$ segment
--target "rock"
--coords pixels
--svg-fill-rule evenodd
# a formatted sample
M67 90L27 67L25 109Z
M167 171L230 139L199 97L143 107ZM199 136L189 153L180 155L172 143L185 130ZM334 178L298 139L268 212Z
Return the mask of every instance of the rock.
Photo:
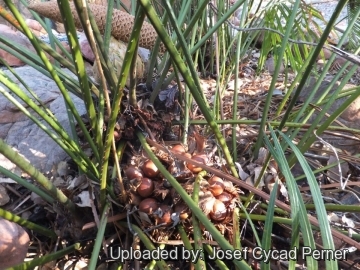
M36 52L32 45L30 41L21 32L12 30L11 28L6 25L0 24L0 36L5 39L9 40L13 43L17 43L17 47L27 49L34 53ZM4 50L0 49L0 58L4 59L9 65L13 67L17 67L25 65L25 63L19 59ZM34 34L38 36L43 36L46 32L44 28L38 22L34 20L27 20L28 25L31 29ZM67 42L61 42L65 49L70 53L70 48ZM57 52L63 55L63 54L60 48L56 47ZM48 59L52 62L54 62L53 58L48 54Z
M32 51L35 52L32 45L28 39L23 35L20 32L12 30L11 28L5 25L1 24L0 25L0 36L5 39L9 40L18 47L20 48L24 48ZM25 63L19 59L5 51L5 50L0 49L0 58L6 61L9 65L14 67L19 66L23 66Z
M26 257L28 247L30 240L28 235L26 231L22 227L17 224L4 219L0 219L0 230L1 234L0 241L0 269L5 269L14 266L23 262Z
M63 23L57 22L52 21L52 28L58 32L59 33L65 33L66 31L65 27Z
M32 19L33 17L32 13L29 10L20 0L13 0L12 2L20 13L25 19L28 18ZM10 10L8 9L6 4L4 0L0 0L0 6L2 7L11 14ZM10 26L10 22L9 24L1 15L0 17L0 24L5 24L9 26ZM40 0L28 0L34 2L38 1Z
M274 60L274 57L272 56L266 60L265 65L265 69L271 74L269 75L273 75L275 70L275 64L276 64ZM283 73L285 68L284 67L283 60L282 62L279 73Z
M109 51L108 55L110 63L113 65L113 68L116 75L119 78L125 55L125 54L127 47L127 43L122 42L117 40L113 37L111 37L109 47ZM145 65L144 61L140 55L138 53L137 57L136 66L136 77L139 78L143 78L145 73ZM94 63L93 68L94 79L96 82L100 82L100 76L97 67L96 63ZM128 76L127 80L126 85L129 86L130 79Z
M261 55L260 52L257 52L253 54L253 57L257 59L259 59Z
M5 98L1 96L0 101L0 138L15 149L21 154L28 159L30 163L42 172L50 171L53 165L58 163L66 158L67 154L44 132L35 124L30 120L23 116L16 107ZM16 68L15 70L19 76L23 79L36 94L41 101L50 109L68 134L70 134L70 125L68 120L65 106L62 95L53 80L45 76L29 66ZM70 94L72 100L80 115L85 114L86 110L82 100L74 95ZM0 165L17 173L19 169L0 154ZM18 82L9 71L5 71L17 84Z
M32 31L35 35L39 36L47 33L46 31L38 21L31 19L26 19L25 21L27 25Z
M47 203L47 202L43 200L43 198L39 196L39 195L33 192L31 194L31 200L35 203L33 204L40 205L44 205L44 207Z
M84 58L90 62L94 62L95 61L95 57L91 47L85 35L83 33L79 38L79 43L81 52Z
M0 206L2 206L6 204L10 201L10 198L5 187L2 185L0 185Z
M10 161L4 156L1 153L0 156L0 165L6 169L10 171L19 176L23 175L22 174L22 170L15 165L15 164ZM29 160L22 155L23 154L17 153L24 158L28 161ZM12 149L16 151L17 152L19 152L18 149L14 148ZM1 126L2 126L0 123L0 130L2 129Z

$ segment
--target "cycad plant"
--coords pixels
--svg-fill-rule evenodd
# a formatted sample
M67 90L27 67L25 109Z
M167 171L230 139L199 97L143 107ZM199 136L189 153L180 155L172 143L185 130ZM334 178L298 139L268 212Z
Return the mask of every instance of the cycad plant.
M354 25L353 30L349 37L349 44L348 48L352 50L356 49L357 48L359 43L358 36L360 29L360 23L358 17L355 16L357 16L357 12L359 8L360 4L358 1L354 0L348 2L347 6L348 18L347 17L348 21L356 20Z
M1 93L58 143L76 164L79 174L86 178L92 203L89 213L80 208L40 172L11 149L4 141L0 140L0 152L34 179L38 185L25 185L38 194L63 217L66 216L77 236L57 233L63 244L69 247L23 264L17 269L26 269L62 258L66 253L81 257L87 244L90 248L88 269L95 269L108 252L106 239L123 249L153 250L157 248L171 250L171 244L181 244L186 250L199 251L204 257L190 262L197 269L213 268L214 264L221 269L251 269L250 261L229 258L207 259L212 253L214 246L231 252L257 246L266 251L272 248L273 222L290 225L291 239L285 249L291 249L303 247L335 249L332 236L342 239L346 244L358 247L358 242L329 225L326 213L331 207L324 204L319 187L313 172L303 155L322 132L330 128L337 129L330 125L358 95L359 89L347 92L348 100L327 119L322 119L356 68L351 68L334 94L330 96L325 93L316 101L311 94L304 102L302 108L295 108L297 98L313 70L313 66L339 13L347 1L341 1L315 47L302 46L302 53L289 38L306 39L301 29L310 29L303 16L310 9L299 1L286 5L276 2L267 10L252 14L253 1L241 0L232 4L222 1L151 1L147 0L133 1L131 11L133 16L115 9L122 3L109 1L106 6L74 1L61 0L57 2L35 3L29 8L53 20L63 20L71 52L65 59L52 48L33 35L11 1L5 1L12 15L1 13L11 24L26 35L36 50L36 55L15 46L0 36L1 48L7 50L55 81L65 99L73 134L67 134L50 111L36 103L0 70L0 80L12 93L0 88ZM250 120L239 118L238 103L241 93L241 81L239 74L247 52L251 51L259 30L245 30L254 27L276 28L278 33L264 29L265 37L262 49L265 55L272 50L279 60L285 57L297 72L275 113L270 108L281 62L277 62L262 110L261 120ZM77 37L76 28L82 28L93 50L98 77L96 83L86 72ZM301 164L313 198L313 205L306 205L290 169L297 161ZM257 140L252 141L247 151L238 151L238 127L250 124L257 132ZM255 184L248 184L240 165L261 157L262 170L256 175ZM277 168L274 173L275 185L270 195L257 187L274 160ZM139 45L152 50L143 81L140 85L138 50ZM216 84L213 92L206 92L201 83L199 74L216 76ZM87 120L78 113L69 95L70 91L84 100ZM314 111L310 104L327 104L305 132L303 128ZM235 85L228 112L224 113L226 86L233 79ZM151 259L146 268L171 269L167 261ZM289 205L279 200L277 193L278 184L288 190ZM89 233L83 217L88 213L98 229ZM232 15L241 8L238 32L230 22ZM5 218L16 220L25 226L34 226L5 211L0 211ZM332 56L318 76L319 83L323 80L335 56ZM56 240L54 233L40 228L35 231L48 237L49 244ZM319 263L309 255L306 260L308 269L317 269ZM11 177L20 184L26 184L19 178L2 168L1 172ZM326 269L338 269L337 261L326 261ZM321 232L321 244L314 241L313 229ZM134 268L143 268L145 263L135 259ZM254 203L261 206L257 211L260 215L251 214ZM296 259L290 259L289 269L295 269ZM338 45L340 45L351 30L352 22ZM261 269L270 269L270 264L261 261ZM308 216L307 209L316 210L316 216ZM14 95L26 103L26 107L15 101ZM58 62L52 65L44 52ZM62 47L49 31L50 40ZM77 79L63 71L63 67L69 69ZM126 43L114 45L114 38ZM352 211L344 206L337 211ZM173 143L164 142L165 134ZM340 71L330 86L339 79ZM240 197L240 190L247 195ZM140 86L146 90L140 93ZM38 117L48 125L43 125Z

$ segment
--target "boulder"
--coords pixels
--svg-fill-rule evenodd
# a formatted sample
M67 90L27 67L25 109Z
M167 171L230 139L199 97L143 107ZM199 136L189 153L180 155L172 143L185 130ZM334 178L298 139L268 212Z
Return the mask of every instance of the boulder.
M34 52L36 50L34 50L32 45L28 39L23 35L20 32L12 30L10 27L2 24L0 24L0 36L5 39L11 41L12 44L14 44L19 48L21 48L30 50ZM7 62L9 65L15 67L19 66L23 66L25 63L16 57L14 56L2 49L0 49L0 58Z
M33 165L42 172L46 172L51 170L52 166L67 158L67 154L43 131L35 124L21 113L15 106L2 96L0 96L0 138L26 158ZM50 109L68 134L70 134L70 125L67 117L66 108L61 94L54 81L29 66L15 68L16 73L21 77L36 94L43 104ZM0 154L0 165L18 174L19 170L16 166ZM86 112L83 101L74 95L70 94L73 101L80 115ZM5 71L17 84L18 82L9 71ZM22 85L20 89L25 89Z

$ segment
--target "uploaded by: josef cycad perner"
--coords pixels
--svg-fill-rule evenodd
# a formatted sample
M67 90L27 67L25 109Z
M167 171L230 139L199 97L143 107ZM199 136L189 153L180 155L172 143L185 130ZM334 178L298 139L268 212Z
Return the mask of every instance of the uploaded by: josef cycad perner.
M260 247L256 247L252 249L245 247L243 249L225 250L213 247L211 254L207 254L205 258L212 260L218 259L221 260L247 260L250 258L267 263L271 260L291 260L306 259L306 257L310 256L317 260L346 260L349 250L347 249L332 250L328 249L312 249L308 247L296 248L285 250L275 249L265 250ZM151 250L135 250L131 247L130 249L122 249L119 247L110 247L110 258L123 262L127 260L188 260L194 263L196 263L200 258L202 261L204 254L202 250L189 250L182 247L175 247L170 250L166 250L158 248Z

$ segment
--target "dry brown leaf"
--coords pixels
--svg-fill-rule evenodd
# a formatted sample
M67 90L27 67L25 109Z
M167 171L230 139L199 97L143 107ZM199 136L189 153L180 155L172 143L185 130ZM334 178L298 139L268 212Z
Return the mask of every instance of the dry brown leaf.
M202 153L206 146L206 138L198 133L199 132L194 131L193 134L195 138L196 144L196 149L197 153Z

